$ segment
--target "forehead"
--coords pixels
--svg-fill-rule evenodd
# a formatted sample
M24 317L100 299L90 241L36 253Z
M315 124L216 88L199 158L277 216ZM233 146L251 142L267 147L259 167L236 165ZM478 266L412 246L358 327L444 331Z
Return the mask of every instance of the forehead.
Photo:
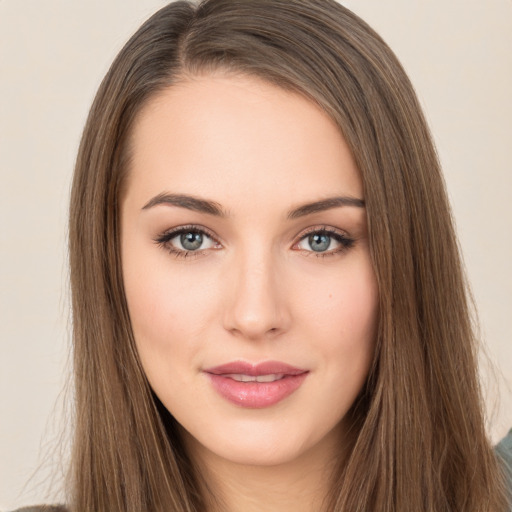
M296 93L290 92L258 79L249 77L203 76L183 81L166 89L148 101L137 118L133 128L131 140L131 160L128 183L128 194L139 196L141 201L164 191L176 193L192 193L210 197L227 206L245 205L253 198L259 208L276 201L291 203L323 198L337 193L363 198L363 191L359 174L348 148L337 126L315 103Z

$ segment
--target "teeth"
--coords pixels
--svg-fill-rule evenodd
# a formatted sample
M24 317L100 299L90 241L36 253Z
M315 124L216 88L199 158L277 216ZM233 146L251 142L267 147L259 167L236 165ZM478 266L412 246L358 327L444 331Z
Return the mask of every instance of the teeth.
M284 376L284 374L272 374L255 376L251 376L243 374L227 374L223 377L234 379L233 380L241 382L257 382L264 383L273 382L282 379Z

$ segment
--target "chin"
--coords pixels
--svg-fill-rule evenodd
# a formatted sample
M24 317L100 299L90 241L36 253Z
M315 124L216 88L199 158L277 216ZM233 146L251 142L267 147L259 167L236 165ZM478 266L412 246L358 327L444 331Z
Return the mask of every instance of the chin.
M305 425L301 422L271 422L247 422L220 429L210 428L209 433L184 431L184 438L187 449L192 456L220 458L231 463L247 466L275 466L287 464L306 456L315 446L324 445L328 454L332 454L334 445L338 445L337 427L332 428L330 432L325 432L325 426ZM296 429L299 424L303 429Z

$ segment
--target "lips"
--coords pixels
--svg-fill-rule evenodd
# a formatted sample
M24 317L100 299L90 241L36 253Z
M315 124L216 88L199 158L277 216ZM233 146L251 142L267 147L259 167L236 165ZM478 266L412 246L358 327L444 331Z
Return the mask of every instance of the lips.
M248 408L260 408L269 407L283 400L289 396L301 386L309 372L305 370L278 361L269 361L254 365L243 361L236 361L204 370L213 387L223 398L236 405Z

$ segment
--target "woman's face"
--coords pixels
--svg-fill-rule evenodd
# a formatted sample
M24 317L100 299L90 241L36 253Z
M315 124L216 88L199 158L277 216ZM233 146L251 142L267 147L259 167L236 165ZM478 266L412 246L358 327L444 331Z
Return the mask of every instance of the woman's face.
M132 136L132 155L126 192L122 204L122 252L124 283L137 348L148 379L157 396L185 430L189 448L242 464L277 464L293 460L314 449L332 449L343 441L344 419L367 377L374 350L377 309L377 287L369 252L362 182L346 143L329 117L310 101L254 78L202 76L171 87L149 101L137 119Z

